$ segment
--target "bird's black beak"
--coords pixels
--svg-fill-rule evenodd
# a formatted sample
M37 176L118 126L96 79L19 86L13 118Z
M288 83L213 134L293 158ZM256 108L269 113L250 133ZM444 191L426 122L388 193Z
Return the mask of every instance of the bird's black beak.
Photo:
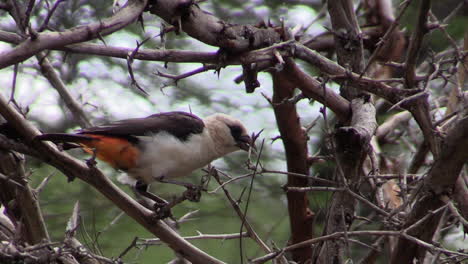
M243 135L245 136L241 136L237 141L236 147L237 146L241 149L247 151L251 148L254 150L256 150L256 148L253 142L251 137L247 135Z

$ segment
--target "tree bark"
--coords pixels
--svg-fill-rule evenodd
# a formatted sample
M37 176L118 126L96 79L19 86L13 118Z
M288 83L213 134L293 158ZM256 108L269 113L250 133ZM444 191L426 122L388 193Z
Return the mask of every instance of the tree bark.
M294 103L286 101L293 97L295 86L290 80L285 71L272 73L273 79L273 107L281 137L285 149L288 172L308 175L307 156L307 141L305 132L301 126L299 117ZM287 192L288 205L291 233L291 238L290 243L295 244L312 238L313 234L313 220L314 214L309 208L309 202L306 193L292 192ZM292 250L292 259L299 263L304 263L310 259L311 255L311 247L304 247ZM308 185L307 178L289 175L286 187L304 187Z

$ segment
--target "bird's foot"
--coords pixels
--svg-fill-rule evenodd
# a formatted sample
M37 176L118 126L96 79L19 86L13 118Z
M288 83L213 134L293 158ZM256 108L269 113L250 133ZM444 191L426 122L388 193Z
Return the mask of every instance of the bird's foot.
M161 220L167 218L173 218L172 212L171 209L172 207L170 203L159 203L155 202L154 205L154 217L159 220Z
M195 185L191 183L184 182L170 179L166 179L166 178L164 175L156 178L156 179L158 182L165 183L173 184L175 185L182 186L188 189L193 189L200 188L200 187Z
M95 168L97 163L96 160L96 151L97 150L93 149L93 154L91 158L87 159L86 158L86 163L89 168Z
M85 160L86 164L89 168L93 168L96 167L97 163L94 157L93 158L87 159Z
M184 198L192 202L199 202L201 198L201 191L204 190L203 186L202 186L193 185L189 187L188 186L186 191L184 191L183 196Z

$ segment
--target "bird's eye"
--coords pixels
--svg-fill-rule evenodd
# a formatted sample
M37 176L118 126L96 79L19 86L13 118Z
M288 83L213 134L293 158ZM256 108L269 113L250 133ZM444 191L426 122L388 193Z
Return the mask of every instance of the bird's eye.
M242 129L241 127L236 125L231 125L233 126L228 125L229 128L232 136L235 140L237 140L241 137L242 133Z

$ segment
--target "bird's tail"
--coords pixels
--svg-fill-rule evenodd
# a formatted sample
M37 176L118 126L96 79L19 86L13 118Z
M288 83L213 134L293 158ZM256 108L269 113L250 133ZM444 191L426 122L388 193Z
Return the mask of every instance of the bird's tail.
M74 143L82 143L91 141L96 139L92 137L85 135L77 134L57 133L47 133L49 134L44 134L40 135L35 138L36 140L45 141L50 141L60 143L65 143L69 142Z
M89 136L78 134L55 133L46 133L48 134L43 134L36 137L35 136L35 140L46 141L51 141L55 143L63 143L61 145L64 150L83 147L83 144L87 144L86 143L97 139Z

